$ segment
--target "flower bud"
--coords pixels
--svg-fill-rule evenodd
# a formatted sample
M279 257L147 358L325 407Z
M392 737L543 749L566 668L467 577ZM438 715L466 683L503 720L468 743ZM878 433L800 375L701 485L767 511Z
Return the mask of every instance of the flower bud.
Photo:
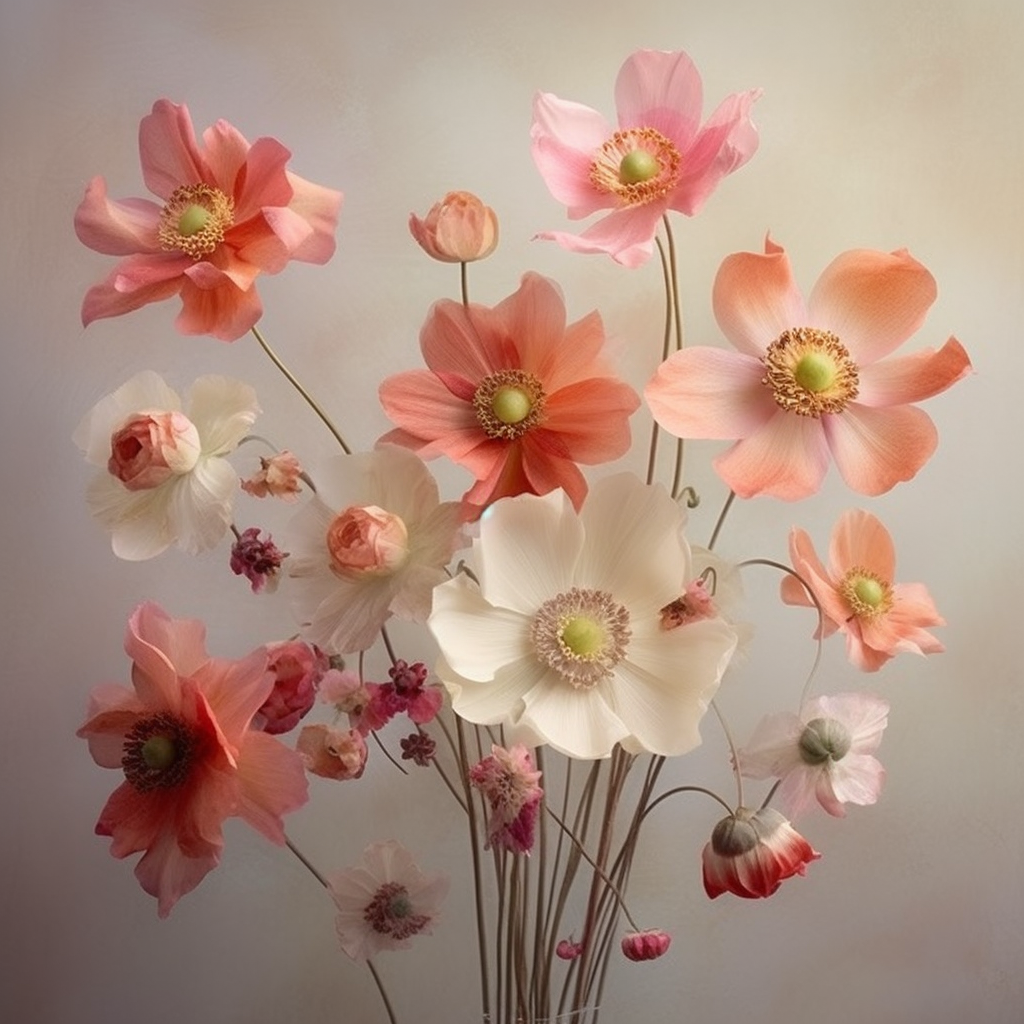
M261 469L251 477L241 481L242 490L255 497L261 498L269 496L278 497L286 501L293 502L298 500L302 468L296 456L285 449L273 456L260 458Z
M350 507L335 517L328 530L327 545L333 566L344 575L352 576L367 573L386 574L400 567L408 557L408 532L402 518L376 506L371 505L363 507Z
M296 749L304 761L307 771L325 778L344 781L358 778L362 775L367 757L367 747L363 737L356 729L336 730L325 724L316 724L303 727L296 742Z
M111 453L108 462L108 471L132 491L156 488L175 475L188 473L194 468L201 454L201 442L195 425L179 411L136 413L111 436Z
M296 640L267 644L268 666L275 676L274 688L254 718L253 726L272 735L291 731L315 704L318 683L327 670L329 663L325 655L315 646Z
M653 929L640 932L627 933L621 940L621 947L625 956L632 961L641 961L657 959L666 953L671 943L671 936L665 931L658 929Z
M410 214L409 226L413 237L429 255L440 261L464 263L482 259L490 255L496 247L498 239L498 222L493 210L486 206L473 194L461 190L449 193L431 208L424 220Z

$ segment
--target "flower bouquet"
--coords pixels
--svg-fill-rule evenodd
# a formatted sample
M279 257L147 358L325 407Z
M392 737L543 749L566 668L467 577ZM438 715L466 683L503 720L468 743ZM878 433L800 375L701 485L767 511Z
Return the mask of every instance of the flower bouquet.
M281 600L282 639L232 660L208 655L204 625L146 602L130 613L125 639L132 686L98 686L80 731L96 763L122 774L95 827L119 859L141 853L134 874L163 917L219 863L225 819L237 816L300 859L336 906L340 949L369 968L391 1024L415 1010L394 1004L377 958L432 932L451 882L393 836L371 836L357 865L316 865L287 837L283 817L307 803L312 775L326 800L361 778L369 757L385 759L398 787L410 772L433 772L438 802L467 827L465 881L474 894L480 1005L465 1017L500 1024L595 1021L617 956L640 962L669 954L671 935L632 914L627 889L646 821L692 795L713 810L700 858L706 895L765 899L821 856L792 823L815 808L835 816L877 800L885 772L876 756L890 709L875 692L819 693L815 671L822 642L838 631L856 668L875 673L899 653L937 654L942 619L923 584L897 582L894 541L874 513L854 507L825 534L793 526L787 564L758 556L730 563L715 551L735 498L803 501L818 492L831 461L852 492L871 498L911 479L936 450L937 429L918 405L971 372L960 342L894 354L920 328L937 291L932 275L906 251L847 250L834 258L805 295L780 244L725 256L713 284L712 312L730 348L685 346L672 214L696 215L722 180L755 155L754 90L729 96L704 120L700 76L684 52L637 51L616 78L616 122L578 103L539 92L533 110L531 153L545 183L573 220L598 216L582 233L542 232L565 251L606 255L626 269L661 263L665 316L642 397L618 375L598 310L571 322L558 284L531 271L494 307L470 301L468 266L497 250L498 216L472 193L452 191L408 228L428 257L457 266L459 298L437 300L419 330L422 362L382 380L378 397L394 429L352 445L338 408L295 377L260 331L259 274L278 274L293 259L322 264L332 258L342 195L291 172L289 150L270 137L250 142L223 120L196 137L186 107L160 99L139 127L143 180L156 199L110 200L102 177L91 181L74 219L82 243L119 261L83 301L85 324L177 297L177 331L232 342L250 334L337 442L337 456L314 465L288 445L253 433L260 406L251 386L219 375L198 376L184 398L152 370L135 375L85 413L74 439L96 470L85 497L120 559L153 559L172 546L220 558L262 600ZM807 619L807 658L764 668L772 679L761 724L740 744L715 698L750 639L740 577L748 570L777 574L780 599ZM689 534L688 513L701 499L684 478L684 439L735 442L713 460L726 497L704 547ZM703 726L724 731L736 790L666 782L665 765L697 747ZM264 500L296 506L284 539L236 521ZM444 500L428 462L446 458L473 478L462 497ZM388 631L393 619L423 625L421 646L404 651ZM627 458L634 472L589 469ZM669 437L675 458L658 458Z

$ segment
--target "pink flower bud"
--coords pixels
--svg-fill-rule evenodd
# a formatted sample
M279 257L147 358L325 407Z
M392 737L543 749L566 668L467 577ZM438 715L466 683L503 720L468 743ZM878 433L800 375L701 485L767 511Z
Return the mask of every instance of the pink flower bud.
M568 939L563 939L557 944L555 952L557 957L563 960L573 960L579 957L582 953L584 948L582 942L577 942L571 937Z
M362 507L350 507L335 517L328 530L327 545L332 564L340 573L350 576L368 573L386 574L400 567L408 557L408 533L402 518L373 505Z
M298 500L302 467L294 454L286 450L269 458L261 457L260 461L261 465L260 471L249 478L241 481L241 487L247 493L255 497L261 498L269 496L278 497L290 502Z
M656 929L628 933L622 938L621 945L622 951L627 958L633 961L641 961L657 959L666 953L671 943L671 937L666 931Z
M413 237L431 257L444 262L470 262L485 258L494 251L498 240L498 222L493 210L485 206L472 192L456 191L449 193L431 208L425 219L410 215L409 226Z
M310 710L316 699L317 685L329 666L328 658L317 648L302 641L284 641L268 645L268 668L274 673L275 681L273 690L254 718L254 726L270 734L280 734L291 730Z
M188 473L195 467L201 453L201 443L197 429L187 417L176 411L135 414L111 436L111 453L108 463L108 471L132 491L156 488L175 475Z
M296 749L304 761L307 771L322 777L344 781L358 778L362 775L367 757L367 748L363 736L356 730L336 730L325 724L316 724L303 727L296 742Z

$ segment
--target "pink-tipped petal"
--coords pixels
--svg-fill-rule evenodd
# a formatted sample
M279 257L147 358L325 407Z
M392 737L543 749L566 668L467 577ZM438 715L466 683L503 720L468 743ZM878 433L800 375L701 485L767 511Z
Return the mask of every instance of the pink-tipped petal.
M244 292L230 282L216 288L202 288L185 277L181 284L182 309L175 321L175 327L181 334L192 335L209 334L223 341L235 341L252 328L262 315L262 304L255 286Z
M900 405L915 403L940 393L973 371L969 357L957 338L950 338L940 350L925 349L906 356L896 357L862 367L859 371L858 403L874 407Z
M160 248L157 230L161 208L150 200L133 198L115 201L108 198L105 181L102 177L94 177L87 187L85 195L75 214L74 227L80 241L95 251L109 255L125 256L137 253L159 252Z
M155 103L150 114L141 120L139 134L140 158L144 180L150 191L166 200L180 186L206 182L209 172L197 146L191 119L187 107L162 98Z
M808 326L819 327L833 332L847 348L858 365L867 365L889 354L920 327L937 294L936 283L929 271L905 250L889 253L867 250L852 250L837 256L821 274L808 299Z
M587 254L608 254L619 264L631 268L639 267L649 260L653 252L654 236L666 205L664 201L655 201L642 206L614 211L598 221L580 235L557 231L541 232L536 237L540 239L554 241L566 250Z
M830 562L834 573L839 577L855 567L876 574L884 581L893 581L895 574L895 549L889 532L876 516L863 510L855 509L846 512L840 517L833 530L830 543Z
M336 246L335 235L344 195L339 191L316 184L288 171L287 178L293 192L289 208L301 216L310 225L311 232L292 252L293 259L316 264L325 264L333 256Z

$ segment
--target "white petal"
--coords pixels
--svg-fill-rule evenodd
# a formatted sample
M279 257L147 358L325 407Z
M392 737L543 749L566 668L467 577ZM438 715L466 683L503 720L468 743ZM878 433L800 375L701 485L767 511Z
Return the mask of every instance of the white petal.
M436 482L421 459L411 451L391 445L383 445L372 451L336 456L326 461L316 474L318 494L325 504L337 512L356 506L376 505L401 518L409 528L431 513L438 504L438 490Z
M586 689L574 687L551 670L543 680L526 695L526 708L520 721L544 739L550 745L570 757L593 759L609 756L615 744L626 736L629 730L608 705L599 688Z
M523 699L541 680L549 670L532 656L521 658L502 667L492 680L481 681L471 680L455 672L442 656L435 665L435 671L449 692L454 711L467 721L478 724L511 726L514 731L523 710ZM515 742L508 735L507 742Z
M202 450L205 455L223 455L233 450L248 433L260 411L255 392L249 385L226 377L210 375L196 379L190 391L188 415L198 430L202 443Z
M112 548L116 556L131 561L147 560L161 553L176 540L168 520L168 508L171 496L169 486L135 492L129 491L115 478L104 472L94 477L87 490L86 500L94 517L112 534Z
M192 472L168 482L165 486L169 489L168 517L169 527L181 548L191 554L197 554L212 548L223 538L230 524L233 498L238 488L237 472L224 460L219 458L201 458Z
M302 618L304 636L320 646L328 653L349 653L367 649L376 641L379 631L390 616L390 607L394 591L393 581L386 577L369 577L352 581L343 580L331 574L317 578L317 588L311 588L305 597L319 592L325 594L324 599L316 605L309 620Z

